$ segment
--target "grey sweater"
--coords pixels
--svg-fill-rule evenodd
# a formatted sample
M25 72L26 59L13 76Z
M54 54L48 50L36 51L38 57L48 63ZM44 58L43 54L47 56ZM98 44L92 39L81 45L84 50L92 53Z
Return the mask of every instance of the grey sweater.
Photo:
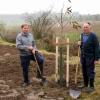
M28 46L32 46L36 49L35 41L33 35L30 33L24 34L26 33L19 33L16 38L16 47L19 49L20 53L21 56L30 55L32 54L30 50L28 50Z

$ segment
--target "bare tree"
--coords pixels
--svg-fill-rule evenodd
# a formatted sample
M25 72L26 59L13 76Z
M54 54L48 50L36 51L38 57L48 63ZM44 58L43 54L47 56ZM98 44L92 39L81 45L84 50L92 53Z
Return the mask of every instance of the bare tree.
M52 33L52 28L54 25L54 21L52 19L51 14L51 10L44 12L38 14L40 15L34 16L28 16L27 20L29 23L31 27L32 31L33 32L34 32L36 36L35 37L39 39L40 37L40 39L48 36Z
M70 20L71 22L71 16L68 15L71 15L72 11L72 10L71 6L67 7L65 11L64 10L64 5L63 3L63 7L62 7L60 12L60 16L56 16L57 23L59 24L60 28L60 32L62 35L64 27L69 23ZM71 3L71 1L69 0L68 1ZM69 16L69 20L68 18Z
M67 8L66 6L66 8L65 7L67 4L63 4L63 5L60 12L60 16L57 16L55 17L57 21L58 25L59 27L60 25L60 34L62 35L64 32L64 28L67 27L68 24L72 24L70 25L74 26L72 27L76 29L81 28L81 27L77 21L73 20L72 8L70 4ZM71 5L71 0L67 0L68 1ZM65 8L65 11L64 9L64 8Z

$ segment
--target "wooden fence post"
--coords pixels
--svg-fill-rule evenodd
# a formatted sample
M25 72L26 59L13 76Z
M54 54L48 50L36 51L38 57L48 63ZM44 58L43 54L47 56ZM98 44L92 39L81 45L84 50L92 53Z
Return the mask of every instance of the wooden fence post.
M55 73L55 81L58 82L58 45L56 45L56 60ZM60 38L56 37L56 44L58 44L59 39Z
M67 59L66 64L66 86L69 87L69 38L67 38L67 50L66 61Z

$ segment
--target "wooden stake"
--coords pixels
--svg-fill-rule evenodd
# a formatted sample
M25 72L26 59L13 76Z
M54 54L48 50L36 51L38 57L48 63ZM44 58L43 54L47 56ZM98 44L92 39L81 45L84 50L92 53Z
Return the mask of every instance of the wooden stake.
M76 68L75 77L75 84L77 84L77 80L78 72L79 64L80 60L78 60ZM78 57L79 59L80 51L80 45L78 48Z
M55 73L55 81L58 82L58 45L56 45L56 60ZM56 43L58 43L59 38L57 36L56 39Z
M68 42L67 46L67 50L66 61L67 59L66 64L66 86L69 87L69 38L67 38L67 44Z

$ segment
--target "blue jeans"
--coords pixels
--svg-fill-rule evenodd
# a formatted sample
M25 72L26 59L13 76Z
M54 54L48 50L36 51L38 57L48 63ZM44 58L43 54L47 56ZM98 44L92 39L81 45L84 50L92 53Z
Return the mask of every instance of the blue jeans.
M27 83L29 82L28 75L28 71L30 63L31 60L35 61L34 55L26 55L24 56L20 56L21 64L23 70L23 74L24 82ZM42 74L43 76L43 66L44 60L43 56L38 53L35 54L40 70L41 71L41 75L40 74L37 68L37 76L38 78L41 77Z

